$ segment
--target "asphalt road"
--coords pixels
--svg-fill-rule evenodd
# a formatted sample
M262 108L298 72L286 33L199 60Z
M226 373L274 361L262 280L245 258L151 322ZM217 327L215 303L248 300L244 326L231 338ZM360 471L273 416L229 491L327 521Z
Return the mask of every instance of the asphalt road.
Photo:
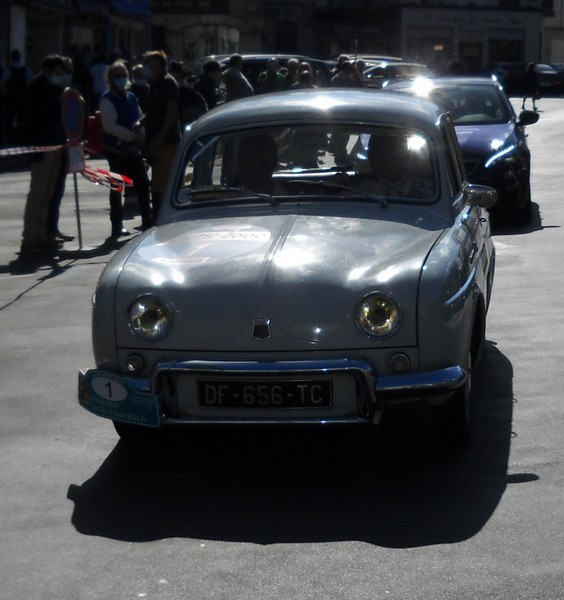
M532 183L535 218L531 227L496 229L497 270L487 332L488 346L475 380L477 431L470 448L460 456L449 456L436 447L425 414L397 415L371 436L354 431L203 431L163 447L132 450L120 443L111 423L86 413L76 402L77 370L93 365L90 342L90 304L95 281L114 250L103 242L110 232L107 190L77 176L83 244L70 241L57 259L20 260L18 256L28 171L12 171L0 161L0 546L1 600L245 599L552 600L564 599L564 486L563 445L564 275L563 190L564 99L540 100L541 120L528 131L533 156ZM68 176L60 229L76 234L74 181ZM125 224L131 228L140 222L135 216Z

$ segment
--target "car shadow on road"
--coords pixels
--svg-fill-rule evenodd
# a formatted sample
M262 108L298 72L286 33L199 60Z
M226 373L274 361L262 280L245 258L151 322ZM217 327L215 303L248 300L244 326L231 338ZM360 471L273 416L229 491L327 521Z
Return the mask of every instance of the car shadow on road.
M461 454L449 453L435 444L427 410L389 412L379 429L208 429L186 432L154 447L132 447L120 441L95 474L81 485L70 485L67 496L75 503L71 523L80 533L138 542L177 537L265 544L356 540L386 547L404 548L463 541L478 533L493 514L509 482L507 471L510 446L513 399L511 362L489 341L474 379L476 433L469 448Z
M521 235L556 227L561 227L558 225L554 225L547 223L543 223L543 221L539 205L533 202L531 208L531 218L529 223L525 224L520 224L508 219L496 218L492 217L492 232L494 236L514 235Z

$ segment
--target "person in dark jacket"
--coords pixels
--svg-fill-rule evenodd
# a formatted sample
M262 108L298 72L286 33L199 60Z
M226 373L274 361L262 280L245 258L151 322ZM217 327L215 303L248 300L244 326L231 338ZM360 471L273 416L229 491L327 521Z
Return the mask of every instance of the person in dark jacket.
M194 88L204 99L209 109L215 108L222 101L222 95L218 87L221 79L221 67L219 61L212 60L207 62L203 65L202 72L195 84Z
M182 133L187 126L208 111L208 107L206 101L200 93L188 85L187 80L188 73L184 67L183 62L172 61L169 66L168 72L175 78L179 88L179 118Z
M102 94L99 105L104 133L106 154L111 171L131 178L138 201L140 215L142 220L141 229L145 230L152 225L149 184L148 177L140 147L143 141L142 128L139 121L142 116L136 95L128 90L130 84L128 70L123 61L117 61L108 67L106 78L108 90ZM123 226L122 190L111 189L109 197L110 203L111 240L116 242L119 237L130 234Z
M149 95L149 86L145 77L142 64L137 64L132 69L132 81L130 91L136 95L141 110L144 114L146 112Z
M61 163L66 137L63 125L61 110L61 99L65 78L65 63L62 56L54 54L48 56L43 60L41 72L28 84L24 92L23 117L28 127L31 145L49 147L45 150L30 155L30 168L31 174L30 187L24 212L24 224L20 254L36 254L58 249L58 242L54 237L48 235L47 219L51 199L54 195Z
M539 94L538 78L535 69L536 65L532 62L529 62L526 70L523 76L523 93L522 110L525 110L526 99L531 97L533 105L533 110L537 110L536 101Z
M59 229L59 220L61 203L64 196L69 165L68 149L65 149L62 154L59 172L56 180L54 194L50 201L47 222L47 233L50 238L55 238L59 244L74 240L74 236L64 234ZM65 78L63 88L71 86L74 72L73 60L68 56L62 56L65 63Z
M146 131L146 145L152 172L151 179L151 188L154 216L157 217L160 203L178 145L181 139L179 115L179 87L174 77L167 72L167 58L165 53L161 51L150 51L144 55L143 62L145 73L150 86L150 93L144 122Z

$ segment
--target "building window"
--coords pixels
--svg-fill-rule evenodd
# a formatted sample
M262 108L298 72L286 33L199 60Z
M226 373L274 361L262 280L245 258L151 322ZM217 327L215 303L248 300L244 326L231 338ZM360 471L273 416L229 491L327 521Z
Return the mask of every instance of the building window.
M459 57L465 64L468 71L473 72L481 71L483 59L483 46L481 42L460 42L459 44L458 53Z
M524 48L525 32L522 30L493 30L490 32L488 53L490 62L522 62L525 60L524 53Z

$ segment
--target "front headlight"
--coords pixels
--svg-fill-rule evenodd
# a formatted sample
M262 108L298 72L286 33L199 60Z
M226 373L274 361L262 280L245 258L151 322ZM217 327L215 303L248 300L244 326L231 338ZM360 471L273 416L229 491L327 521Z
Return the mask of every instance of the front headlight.
M153 296L148 295L138 298L132 305L129 310L129 323L131 331L137 336L143 339L150 340L156 340L165 336L169 332L171 321L171 317L170 312L164 303Z
M491 156L486 160L485 164L485 168L487 169L501 161L511 161L515 160L515 158L517 147L515 144L511 144L511 145L503 147L498 150Z
M356 313L357 323L362 332L372 337L380 338L392 335L399 329L401 318L401 310L399 304L389 296L378 293L373 293L363 298L359 304Z

